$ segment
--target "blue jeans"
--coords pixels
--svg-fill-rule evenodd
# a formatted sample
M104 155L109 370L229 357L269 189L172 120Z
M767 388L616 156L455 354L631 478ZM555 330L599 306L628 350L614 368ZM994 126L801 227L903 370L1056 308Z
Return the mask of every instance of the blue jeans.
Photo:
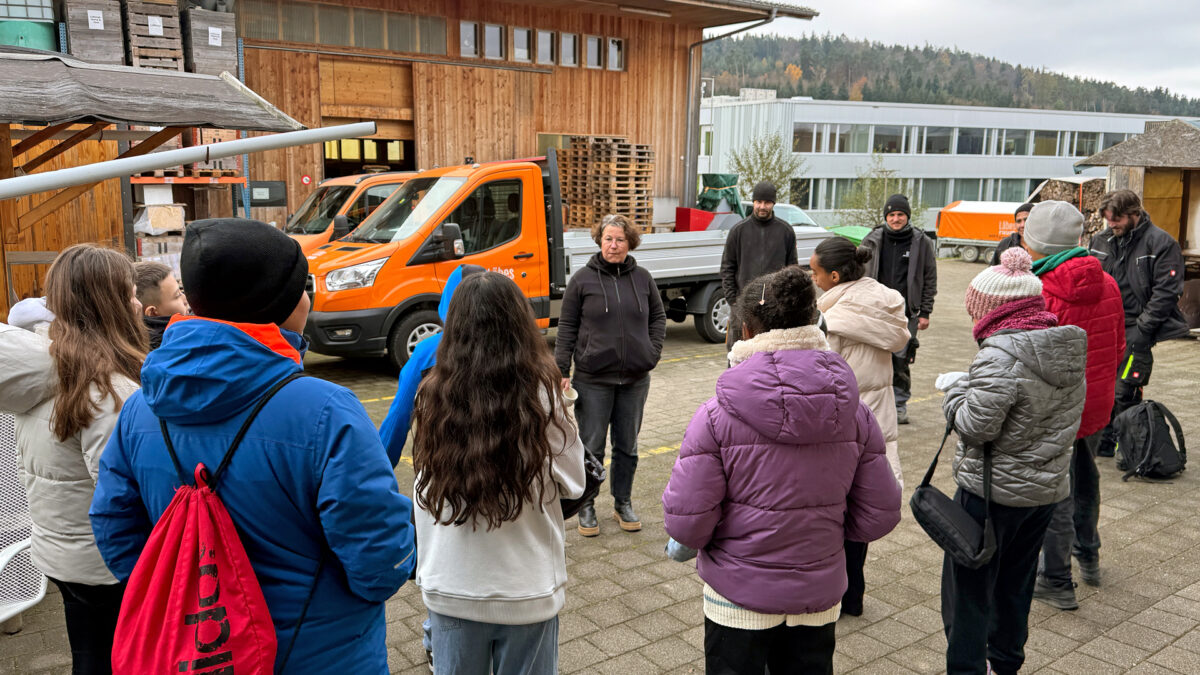
M575 408L580 437L586 449L603 463L605 457L606 435L611 440L612 456L609 475L609 483L612 496L617 500L629 500L638 461L637 442L651 378L647 375L640 380L629 384L615 385L596 384L575 380L572 385L579 393Z
M510 625L490 624L446 616L430 611L434 665L437 673L461 675L555 675L558 671L558 617L530 625Z

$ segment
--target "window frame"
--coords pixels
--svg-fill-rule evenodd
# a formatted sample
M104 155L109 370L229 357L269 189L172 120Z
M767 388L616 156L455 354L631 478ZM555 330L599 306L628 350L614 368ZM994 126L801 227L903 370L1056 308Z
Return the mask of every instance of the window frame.
M559 46L558 61L560 66L576 68L580 66L580 34L569 32L559 32ZM563 43L569 37L573 43L570 53L573 60L570 64L564 61L564 55L568 53Z
M615 72L625 72L627 69L627 59L626 42L624 38L608 36L604 38L603 46L604 48L604 69ZM620 63L618 67L614 67L612 63L612 48L614 43L619 43L619 51Z
M480 22L476 21L459 20L459 54L460 58L481 58L481 37ZM463 32L467 25L471 27L471 32L473 35L473 53L464 53L465 44L463 36Z
M506 61L509 51L506 44L507 32L506 28L503 24L491 23L482 23L482 32L483 41L482 58L486 60L495 61ZM499 42L500 53L497 57L489 55L488 38L489 29L495 29L495 34L499 37L500 43Z
M557 65L559 46L557 42L558 31L539 29L534 29L534 63L538 65L545 65L552 66ZM541 60L540 41L541 35L548 35L550 38L550 56L548 61Z
M584 69L600 70L604 69L605 52L604 47L604 38L601 36L585 34L583 42L584 47L582 51L583 61L583 65ZM599 61L597 65L591 65L588 61L588 44L595 39L597 46L597 54Z
M510 58L513 62L533 64L536 56L536 49L533 41L535 33L534 29L520 26L512 26L509 37L511 46L510 54ZM517 37L518 31L525 31L527 42L526 49L529 56L524 59L517 57L518 47Z

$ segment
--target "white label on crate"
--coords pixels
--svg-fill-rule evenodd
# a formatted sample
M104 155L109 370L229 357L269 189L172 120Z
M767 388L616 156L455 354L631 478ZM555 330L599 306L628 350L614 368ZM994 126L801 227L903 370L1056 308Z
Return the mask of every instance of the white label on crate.
M104 25L103 12L100 10L87 10L88 22L88 28L92 30L104 30Z
M208 45L218 47L222 46L222 29L219 27L210 26L208 29Z
M256 187L251 190L252 195L251 196L253 200L270 200L270 188L264 188Z
M163 20L161 16L151 15L147 17L148 21L148 31L151 36L164 36L163 25Z

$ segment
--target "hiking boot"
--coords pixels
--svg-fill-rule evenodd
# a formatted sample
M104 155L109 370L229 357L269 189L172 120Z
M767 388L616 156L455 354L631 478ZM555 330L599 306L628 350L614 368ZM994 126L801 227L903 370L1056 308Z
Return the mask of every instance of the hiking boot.
M600 531L593 503L589 503L582 506L578 514L578 532L585 537L594 537L599 535Z
M613 516L623 531L630 532L635 532L640 531L641 527L640 520L634 511L630 500L626 499L624 500L615 500L614 505L614 512Z
M1079 606L1075 596L1075 583L1065 587L1059 587L1051 586L1043 577L1038 576L1035 583L1033 597L1061 610L1076 610Z
M906 408L897 408L897 423L901 425L905 425L909 424L909 420Z
M1081 559L1077 559L1081 578L1084 583L1090 586L1099 586L1101 577L1099 563L1098 559L1089 561Z

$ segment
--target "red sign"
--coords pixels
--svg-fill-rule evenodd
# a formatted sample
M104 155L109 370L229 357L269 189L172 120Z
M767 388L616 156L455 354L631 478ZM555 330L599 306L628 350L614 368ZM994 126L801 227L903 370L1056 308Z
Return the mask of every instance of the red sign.
M311 176L310 176L306 174L301 176L301 180L302 184L307 186L307 185L311 184Z

